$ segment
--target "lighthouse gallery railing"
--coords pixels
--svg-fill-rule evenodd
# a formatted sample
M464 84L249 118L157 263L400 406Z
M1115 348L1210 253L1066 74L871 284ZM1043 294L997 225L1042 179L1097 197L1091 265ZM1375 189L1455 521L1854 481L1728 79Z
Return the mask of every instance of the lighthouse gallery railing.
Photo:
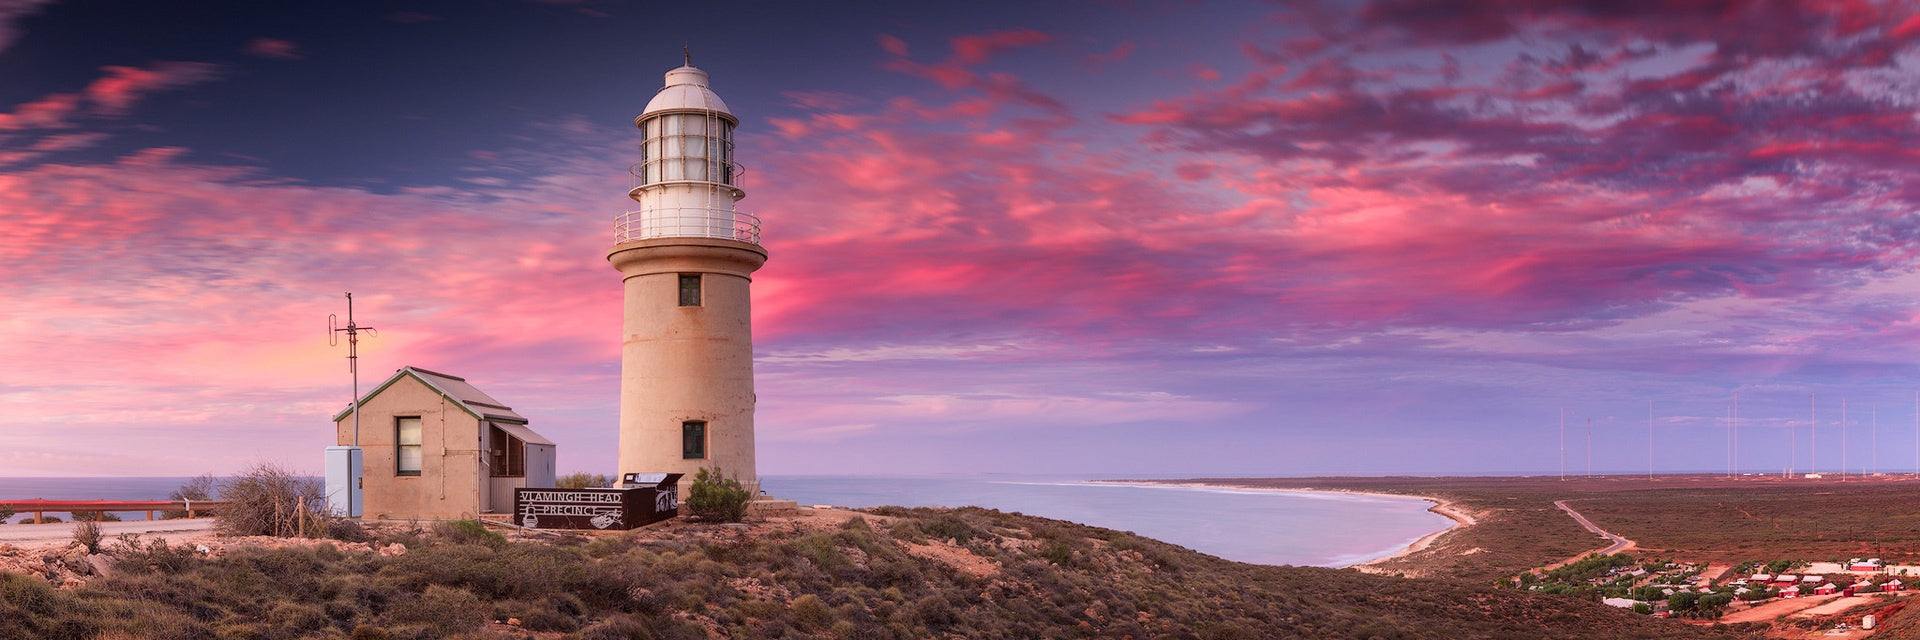
M743 212L696 207L683 207L624 212L615 218L615 244L636 240L675 237L721 238L740 241L758 245L761 240L761 221L757 217Z

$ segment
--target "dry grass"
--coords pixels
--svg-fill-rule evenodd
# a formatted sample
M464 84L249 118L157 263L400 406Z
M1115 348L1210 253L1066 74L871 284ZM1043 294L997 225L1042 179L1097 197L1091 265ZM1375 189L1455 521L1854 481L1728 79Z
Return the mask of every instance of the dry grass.
M48 637L202 638L471 638L496 637L483 622L518 617L526 631L583 638L791 637L796 638L1068 637L1267 638L1740 638L1735 631L1694 628L1578 601L1436 581L1400 579L1327 569L1255 566L1228 562L1131 534L979 509L882 509L863 518L835 519L819 516L738 528L691 523L551 543L472 537L458 527L382 531L382 545L404 540L409 552L396 557L324 543L231 548L211 557L143 545L124 549L123 570L73 591L55 591L38 578L0 575L0 619L29 621L24 625L0 625L0 639ZM921 557L912 549L935 545L954 557ZM995 572L969 571L954 559L972 558Z

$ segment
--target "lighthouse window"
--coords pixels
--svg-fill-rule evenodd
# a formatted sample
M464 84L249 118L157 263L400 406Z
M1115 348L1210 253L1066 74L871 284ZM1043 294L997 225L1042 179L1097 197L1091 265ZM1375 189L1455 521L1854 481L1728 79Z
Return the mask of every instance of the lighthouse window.
M683 459L704 459L706 447L706 421L685 421L683 425Z
M422 462L422 442L421 417L397 417L396 422L396 475L407 476L417 476L421 474Z
M695 180L733 184L735 171L731 161L733 136L732 124L708 114L694 113L675 113L650 118L640 123L644 138L641 150L644 183L651 184L666 181Z
M679 306L685 307L690 306L695 307L702 306L702 291L701 276L697 274L680 274L679 279Z

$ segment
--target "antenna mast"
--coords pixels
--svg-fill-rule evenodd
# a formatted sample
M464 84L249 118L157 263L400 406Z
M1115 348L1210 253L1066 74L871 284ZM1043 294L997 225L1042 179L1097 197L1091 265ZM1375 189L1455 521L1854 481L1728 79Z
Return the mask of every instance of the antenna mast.
M338 326L338 316L329 314L329 330L330 346L338 346L337 334L346 333L349 350L350 372L352 379L353 446L359 447L360 397L358 393L357 374L357 335L363 331L373 335L377 335L372 326L359 326L354 322L352 295L349 291L345 295L348 307L347 324L343 327Z

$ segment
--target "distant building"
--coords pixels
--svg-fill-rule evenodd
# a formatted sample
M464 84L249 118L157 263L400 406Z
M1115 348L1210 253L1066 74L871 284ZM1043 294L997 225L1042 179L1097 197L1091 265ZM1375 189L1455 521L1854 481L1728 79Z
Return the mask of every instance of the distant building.
M556 445L528 427L528 420L462 378L409 366L404 367L362 399L359 442L364 451L363 514L367 519L468 519L484 513L511 513L515 488L554 486ZM334 416L339 445L354 443L352 408Z
M1790 586L1782 589L1778 592L1779 597L1786 599L1799 598L1802 590L1797 586Z
M1865 572L1876 572L1880 571L1882 567L1881 560L1876 557L1871 559L1851 559L1848 566L1848 571Z

